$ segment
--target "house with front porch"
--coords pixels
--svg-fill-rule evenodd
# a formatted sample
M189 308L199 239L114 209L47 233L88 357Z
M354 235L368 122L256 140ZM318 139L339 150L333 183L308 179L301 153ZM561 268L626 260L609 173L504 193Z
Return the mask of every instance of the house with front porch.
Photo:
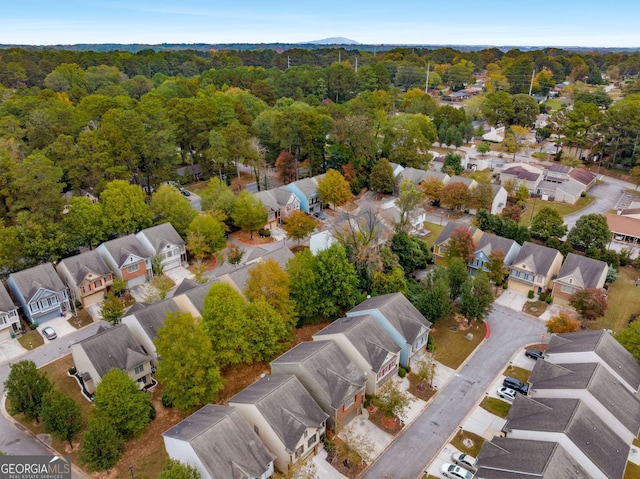
M0 341L8 339L12 336L10 335L16 333L21 329L17 306L13 302L5 288L3 283L0 280Z
M366 375L366 393L370 395L377 394L379 387L395 375L399 365L399 355L401 348L377 321L372 315L363 315L340 318L313 335L313 341L320 341L333 340L338 346Z
M70 304L67 289L51 263L46 263L9 275L7 282L8 288L14 299L23 310L25 315L30 323L41 323L64 315L70 308Z
M94 304L103 300L104 296L113 284L113 273L96 250L90 251L61 260L56 267L57 272L69 289L73 300L77 300L81 302L84 307Z
M273 476L275 455L270 452L239 412L234 407L215 404L208 404L162 434L166 451L169 457L195 468L200 474L201 479L268 479Z
M370 315L378 322L400 348L399 362L401 366L411 366L426 353L429 332L432 324L420 313L402 293L392 293L367 299L349 311L347 317Z
M510 266L516 258L521 248L519 244L514 240L505 238L484 232L476 244L476 248L474 253L475 257L469 264L470 273L475 276L478 270L489 272L488 264L492 253L500 250L504 255L504 266Z
M296 195L290 190L283 186L254 193L254 196L262 202L268 213L268 220L265 229L272 229L283 223L294 211L300 211L300 201Z
M115 275L122 278L126 283L128 289L146 282L153 276L152 262L153 254L149 252L135 234L129 235L105 242L98 246L97 251L101 257Z
M265 375L228 400L228 405L236 408L270 451L275 454L275 467L286 474L292 467L318 453L319 445L323 442L326 432L326 422L329 417L320 407L295 375L282 375L276 376Z
M137 382L141 389L152 385L150 360L138 344L126 325L121 324L112 328L100 327L96 334L76 343L70 346L75 368L84 383L85 389L92 395L102 378L109 370L114 368L125 372L132 381Z
M326 414L328 414L327 427L332 430L338 432L352 420L361 413L364 404L366 377L364 373L345 355L334 341L301 342L271 362L271 371L273 376L290 375L295 375Z
M561 253L555 249L529 242L525 242L509 270L508 288L527 294L531 290L538 294L546 291L552 287L552 282L557 276L561 268L563 257Z
M558 276L553 282L552 296L554 304L569 305L570 296L582 289L599 288L603 288L605 283L609 268L606 262L571 253L569 253L566 258L558 274Z
M167 271L181 266L183 262L187 261L186 249L185 248L186 243L175 229L171 223L167 222L162 224L142 230L135 235L150 256L159 258L163 271Z

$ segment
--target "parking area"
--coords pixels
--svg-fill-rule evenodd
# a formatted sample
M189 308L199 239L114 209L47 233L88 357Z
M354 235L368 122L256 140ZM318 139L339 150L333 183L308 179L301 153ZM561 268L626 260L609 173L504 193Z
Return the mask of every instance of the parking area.
M45 343L50 342L56 340L49 340L43 333L43 329L47 327L52 327L58 337L61 337L71 333L78 330L68 322L72 317L72 313L66 313L65 316L60 317L52 319L41 324L37 328L40 333L44 339Z

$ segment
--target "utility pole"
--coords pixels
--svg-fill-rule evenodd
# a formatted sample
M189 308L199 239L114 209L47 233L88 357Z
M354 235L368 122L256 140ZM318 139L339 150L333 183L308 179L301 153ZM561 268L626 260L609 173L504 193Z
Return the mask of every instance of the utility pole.
M532 73L532 76L529 91L529 96L533 95L532 94L532 90L535 74L535 68Z
M290 58L291 57L287 56L287 70L290 66Z
M358 57L356 57L355 62L355 71L357 74L358 68Z
M427 67L426 84L425 89L425 93L428 94L429 80L429 73L430 67L430 63L429 61Z

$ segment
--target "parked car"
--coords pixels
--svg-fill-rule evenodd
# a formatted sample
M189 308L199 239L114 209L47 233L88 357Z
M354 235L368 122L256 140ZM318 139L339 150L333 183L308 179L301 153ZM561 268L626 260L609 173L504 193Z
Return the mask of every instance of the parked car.
M506 387L501 387L498 391L498 396L503 399L504 399L509 402L511 402L515 401L515 397L516 393L513 389Z
M528 385L516 378L506 376L503 382L503 386L514 390L518 393L524 395L528 395Z
M42 334L49 340L53 340L57 338L57 335L55 331L52 327L48 326L42 329Z
M189 191L182 187L180 187L179 190L185 197L187 197L191 196L191 193Z
M317 212L315 212L313 216L323 221L326 220L326 216L323 212L319 211Z
M536 349L528 349L530 350L525 350L525 355L536 360L539 359L544 359L544 353Z
M452 459L454 463L467 469L471 471L476 471L477 458L461 452L456 453L452 454Z
M441 466L441 472L445 477L455 479L473 479L474 475L473 473L457 465L446 463Z

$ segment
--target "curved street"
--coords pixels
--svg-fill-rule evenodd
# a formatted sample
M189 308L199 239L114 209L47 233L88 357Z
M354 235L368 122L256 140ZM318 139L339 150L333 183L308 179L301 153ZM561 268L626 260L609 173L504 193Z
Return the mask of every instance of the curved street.
M481 343L473 354L445 387L441 389L416 420L404 430L401 434L367 470L362 477L369 479L410 479L421 477L426 465L436 456L468 414L480 400L489 386L509 363L514 354L526 345L540 342L542 334L546 332L544 322L536 318L499 305L495 304L487 320L490 326L490 337Z

